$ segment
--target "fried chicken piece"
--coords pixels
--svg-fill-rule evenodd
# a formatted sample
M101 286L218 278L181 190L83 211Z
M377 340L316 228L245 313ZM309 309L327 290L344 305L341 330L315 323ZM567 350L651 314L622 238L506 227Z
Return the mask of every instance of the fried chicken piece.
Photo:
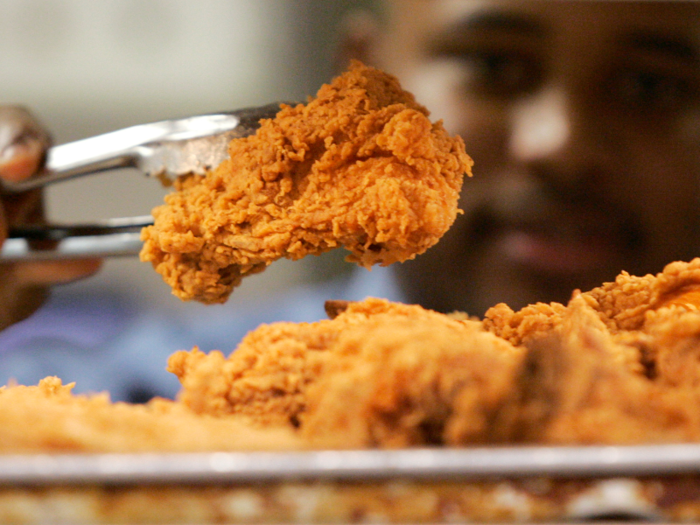
M317 447L354 448L378 447L387 448L428 445L463 445L489 442L493 422L503 401L513 391L515 375L523 353L504 341L483 330L480 323L473 321L456 321L444 316L393 317L377 316L342 333L332 349L333 357L326 362L321 375L307 390L307 410L302 419L301 434Z
M176 353L169 361L169 369L179 377L183 385L179 400L197 412L217 415L233 413L246 415L263 425L291 425L310 441L325 446L397 446L401 444L460 443L484 441L493 410L509 388L522 352L506 342L484 331L480 323L472 320L459 320L416 306L404 305L377 299L368 299L362 302L348 304L334 319L308 324L279 323L260 327L248 335L227 359L219 351L206 355L196 350Z
M262 430L254 427L243 418L214 418L194 414L183 406L163 399L156 399L145 405L132 405L124 403L111 403L107 394L75 395L70 392L74 384L63 385L59 378L50 377L43 380L36 386L8 386L0 389L0 450L4 453L54 452L112 452L246 450L279 450L300 448L304 445L292 432L283 428Z
M696 259L688 263L678 262L667 265L662 272L649 281L649 302L642 307L644 313L641 327L634 333L636 343L643 352L649 375L661 384L674 388L681 387L697 388L700 384L700 259Z
M571 300L561 325L549 335L531 340L529 349L518 380L518 386L513 392L515 402L502 408L497 426L497 435L506 441L557 444L629 444L684 441L700 438L700 427L690 401L698 396L687 391L675 396L643 375L621 365L621 358L627 350L620 347L595 310L580 295Z
M320 447L389 447L434 444L463 445L473 443L533 442L558 444L671 442L700 439L700 343L700 259L686 263L672 263L656 276L635 277L623 272L615 281L585 293L575 292L568 305L536 303L516 312L502 304L490 309L483 323L442 315L416 307L371 300L360 303L330 302L326 306L333 320L306 325L278 324L253 331L231 358L184 352L172 361L184 385L183 401L202 413L238 413L252 416L257 422L296 426L304 439Z
M453 223L464 174L471 175L471 162L459 137L449 137L440 121L431 125L427 110L391 76L355 61L347 72L321 88L316 97L306 105L284 106L274 119L263 120L255 136L233 140L229 146L230 158L204 176L191 176L176 183L176 192L166 196L166 204L153 210L155 225L143 229L141 260L150 261L179 298L210 303L224 302L244 276L261 271L274 260L284 257L294 260L342 246L351 252L347 259L366 267L411 259L434 245Z
M516 313L503 302L486 311L483 322L485 328L496 335L508 341L515 346L522 346L532 339L549 332L561 323L562 316L566 310L565 306L559 303L537 303L526 306Z
M700 258L689 262L675 262L668 265L658 275L632 276L624 271L614 280L581 295L577 290L573 293L594 310L613 336L616 343L637 349L641 356L630 350L627 356L627 365L639 371L641 362L648 368L654 368L656 357L660 353L668 354L674 343L689 338L690 325L695 323L693 315L686 315L682 322L679 316L685 311L697 311L700 307ZM557 303L535 303L515 312L505 304L496 305L486 312L483 325L490 331L517 346L527 345L530 341L552 332L562 323L569 308Z
M669 264L659 274L636 277L623 272L615 280L591 291L584 295L611 332L616 342L637 348L640 353L639 360L649 377L671 386L698 383L696 372L700 372L698 364L700 352L697 348L700 338L700 258L688 262L676 262Z
M181 351L172 355L168 362L168 370L176 375L182 384L178 399L196 412L215 415L238 413L250 416L262 424L290 424L298 427L300 415L306 408L306 388L320 375L324 363L332 357L330 350L342 332L353 329L374 316L399 316L440 315L415 306L404 305L379 299L368 299L362 302L349 303L343 313L332 320L324 320L314 323L277 323L261 326L247 334L228 358L218 351L205 354L196 348L189 352Z
M177 401L156 400L144 406L110 403L107 395L75 396L57 378L48 378L35 387L14 386L0 390L0 449L9 452L44 450L90 451L255 449L396 447L434 445L460 446L485 443L624 444L699 441L700 429L700 261L672 264L655 276L634 277L623 272L615 281L585 293L575 292L568 304L533 304L517 312L501 304L491 309L485 322L377 299L354 302L328 302L329 321L264 325L247 335L229 358L218 352L177 352L167 364L184 385Z
M488 329L516 345L527 347L527 356L513 395L520 398L520 402L502 409L499 432L504 440L563 443L629 443L687 441L700 439L700 413L696 409L700 400L700 258L689 262L673 262L656 275L632 276L623 271L614 281L585 293L577 293L568 305L531 305L516 313L504 305L498 305L487 312L484 324Z
M572 299L557 328L548 334L530 339L528 351L513 394L513 402L504 406L499 415L496 434L506 441L567 444L582 443L627 443L660 440L668 436L668 426L664 424L662 411L657 410L659 403L654 403L652 384L646 377L621 365L628 349L618 347L609 331L594 309L589 306L581 294Z

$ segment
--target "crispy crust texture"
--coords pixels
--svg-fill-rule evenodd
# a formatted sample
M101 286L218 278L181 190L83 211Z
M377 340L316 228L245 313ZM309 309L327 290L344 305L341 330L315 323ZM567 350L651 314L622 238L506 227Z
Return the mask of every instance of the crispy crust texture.
M251 333L227 360L220 354L205 356L198 351L177 353L169 364L184 384L181 401L201 414L243 414L259 424L290 425L307 443L323 447L394 447L418 445L465 445L479 443L623 443L700 441L700 307L700 258L689 263L671 263L660 274L635 277L623 272L615 281L585 293L575 292L569 304L533 304L516 313L504 304L491 308L483 322L373 299L358 303L328 305L335 319L307 325L284 324L265 326Z
M143 229L141 260L151 262L180 299L210 303L224 302L243 277L260 271L282 256L294 260L342 246L351 252L347 259L366 267L411 259L434 245L453 223L464 174L471 175L472 162L465 152L461 138L448 136L441 122L431 123L426 109L391 76L355 61L347 72L321 88L316 97L305 105L283 106L275 119L263 120L256 135L231 141L229 148L230 158L204 176L191 176L176 182L176 192L167 196L165 204L153 210L155 225Z
M47 377L36 386L9 385L0 389L0 452L5 453L61 452L127 452L170 451L174 452L220 450L273 450L296 449L303 445L295 434L284 428L257 429L243 418L215 418L195 414L179 403L163 399L155 399L145 405L136 405L110 402L108 394L76 395L71 392L73 384L64 385L57 377Z
M523 351L485 331L479 321L455 319L420 307L391 303L377 298L351 304L334 319L308 324L280 323L261 327L248 335L227 359L217 352L206 355L197 350L175 353L169 361L169 370L177 375L183 384L179 400L199 414L242 414L261 425L288 426L298 429L306 441L316 446L331 447L405 446L423 444L453 444L485 441L498 403L509 393Z
M575 292L568 304L532 305L516 313L502 304L494 307L483 321L370 298L360 302L329 304L333 318L315 323L264 325L249 333L228 358L220 352L182 351L172 354L167 367L183 382L178 401L155 400L144 407L110 402L106 395L76 396L56 378L47 378L36 387L10 386L0 390L0 449L4 452L52 451L213 450L397 447L435 445L459 446L488 443L627 444L700 441L700 258L687 263L671 263L660 274L635 277L622 273L615 281L585 293Z

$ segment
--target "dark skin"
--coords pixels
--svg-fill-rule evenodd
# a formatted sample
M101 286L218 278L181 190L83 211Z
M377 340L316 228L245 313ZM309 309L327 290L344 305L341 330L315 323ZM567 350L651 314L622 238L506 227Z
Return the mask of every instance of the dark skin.
M463 0L388 1L388 21L369 46L365 59L392 73L454 133L461 135L475 163L473 179L465 181L461 203L464 213L436 247L396 269L409 300L440 311L462 310L478 316L495 303L504 302L516 309L532 302L567 301L574 289L590 289L612 279L623 270L638 275L659 272L669 261L690 259L698 254L698 210L700 163L700 29L700 4L661 2L471 2Z
M67 283L92 274L98 270L101 264L99 260L86 259L73 261L17 262L0 264L0 330L27 317L41 305L52 285ZM18 181L29 177L38 172L43 162L50 140L43 128L26 109L15 106L0 107L0 178L11 181ZM15 225L43 222L43 209L41 191L33 191L19 194L0 194L0 246L7 236L8 228Z

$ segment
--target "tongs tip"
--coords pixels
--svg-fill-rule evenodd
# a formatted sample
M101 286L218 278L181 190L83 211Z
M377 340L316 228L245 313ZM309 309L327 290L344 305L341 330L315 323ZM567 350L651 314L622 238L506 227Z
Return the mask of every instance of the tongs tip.
M203 173L216 167L228 157L228 145L231 140L253 134L258 128L262 119L274 118L280 108L280 102L260 107L220 112L135 126L51 148L48 153L45 171L33 178L17 183L0 183L0 192L16 193L81 176L118 168L133 167L166 183L180 176L192 173ZM48 225L14 229L0 252L0 260L21 259L51 259L77 257L128 255L138 253L140 228L152 222L150 215L123 219L113 219L90 225Z

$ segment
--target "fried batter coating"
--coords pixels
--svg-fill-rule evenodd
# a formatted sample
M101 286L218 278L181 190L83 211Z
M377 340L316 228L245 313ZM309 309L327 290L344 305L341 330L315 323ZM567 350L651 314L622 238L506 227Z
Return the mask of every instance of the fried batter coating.
M307 394L307 413L302 417L301 433L309 442L319 447L359 448L372 447L390 448L426 445L464 445L490 442L493 422L502 403L513 390L517 371L524 353L506 342L484 331L480 323L473 321L455 321L446 317L419 315L395 317L377 316L341 334L332 350L333 357L327 361L318 380L309 386Z
M635 277L623 272L615 281L585 293L575 292L568 305L536 303L516 312L502 304L490 309L484 321L459 320L414 306L397 305L374 299L359 303L329 303L333 320L304 325L282 324L263 327L251 333L227 360L220 354L180 353L171 360L171 367L183 381L182 401L199 412L217 414L242 413L263 424L292 425L306 441L320 447L389 447L442 444L463 445L478 443L633 443L700 440L700 346L700 259L686 263L672 263L656 276Z
M196 412L215 415L240 414L251 417L260 424L303 426L303 420L310 399L309 388L321 378L335 370L334 363L346 354L360 362L374 359L371 355L353 357L350 353L347 338L359 333L383 330L382 326L397 322L420 327L422 345L413 343L412 349L406 351L408 356L415 352L414 360L418 364L428 361L420 356L431 337L438 341L443 330L449 342L465 338L469 341L484 338L490 341L495 353L507 355L506 362L522 353L505 342L485 333L477 321L456 321L447 316L415 306L400 304L371 298L362 302L352 303L334 319L311 323L278 323L262 326L248 334L232 354L226 359L221 352L202 353L197 349L175 353L168 362L168 369L177 375L183 386L179 396L181 402ZM397 334L393 346L398 350L410 342L415 333L409 330L405 335ZM331 389L323 387L316 395L324 396L333 395ZM341 389L343 382L339 378L335 384ZM372 346L375 338L369 338L366 344ZM495 367L498 359L494 358L491 364ZM436 350L437 354L451 349ZM482 348L489 345L478 343Z
M150 261L179 298L207 303L223 303L244 276L261 271L274 260L284 257L294 260L342 246L351 252L347 259L366 267L408 260L435 244L453 223L464 174L470 175L472 162L465 152L461 138L449 136L440 122L431 124L427 110L391 76L355 61L347 72L321 88L316 97L306 105L284 106L274 119L265 119L254 136L233 140L229 146L230 158L204 176L191 176L176 183L176 192L166 197L166 204L153 210L155 225L143 229L141 260Z
M665 270L650 280L651 293L649 303L640 308L644 312L643 323L637 333L634 342L642 351L647 363L648 374L661 384L673 387L686 387L694 389L700 385L700 258L687 263L677 262L667 265Z
M576 296L569 304L556 330L549 332L548 337L530 339L528 353L513 395L516 401L514 406L505 406L500 415L499 430L507 441L570 443L592 443L597 441L628 442L645 434L639 428L646 423L644 409L653 414L653 410L647 405L648 381L620 364L619 357L622 352L616 347L611 335L594 310L588 306L582 296Z
M111 403L107 394L75 395L70 392L74 384L63 385L59 378L50 377L41 381L38 386L8 386L0 389L0 452L5 453L53 452L113 452L239 450L271 450L296 449L303 446L298 437L285 428L259 430L243 418L214 418L196 415L181 405L162 399L156 399L145 405L132 405L124 403Z
M640 358L631 349L627 359L628 364L634 369L634 361L644 360L647 366L655 366L650 361L661 352L668 352L674 341L684 340L689 337L688 326L694 323L692 314L685 315L685 320L681 322L682 312L696 312L700 307L700 258L689 262L675 262L668 265L658 275L633 276L623 271L615 280L585 293L573 292L576 296L595 312L613 336L616 343L634 347L643 354ZM562 323L569 308L559 303L535 303L515 312L505 304L496 305L486 312L483 325L490 331L517 346L526 345L529 341L550 333ZM661 342L661 332L670 334Z
M700 412L697 408L700 397L700 389L671 388L632 369L620 361L627 351L620 346L592 307L580 295L571 301L559 329L549 337L537 340L528 352L514 394L518 399L514 405L504 407L500 415L500 429L507 441L560 444L633 444L700 440Z
M679 262L668 264L660 274L635 277L623 272L615 281L585 293L576 293L567 307L533 305L516 313L502 305L493 309L488 327L527 347L527 354L512 398L501 411L498 434L508 441L526 441L544 443L605 443L626 444L652 442L697 441L700 437L700 341L700 258L687 263Z
M566 311L566 307L559 303L536 303L525 307L516 313L503 302L487 310L484 319L484 325L487 330L517 346L522 346L532 338L549 332L561 323L563 313Z
M334 319L308 324L279 323L261 327L250 333L227 359L218 351L206 355L196 350L176 353L169 361L169 370L177 374L183 385L179 400L196 412L217 415L234 413L249 416L262 425L289 425L298 429L307 442L324 447L404 446L426 444L486 443L495 409L512 389L514 376L523 353L505 341L484 331L479 321L459 320L415 306L402 305L377 299L368 300L351 304Z
M14 386L0 390L0 450L9 452L43 450L82 450L91 451L397 447L435 445L459 446L489 443L588 444L629 444L700 441L700 258L687 263L671 263L660 274L637 277L622 273L616 280L584 293L576 291L568 304L535 304L515 312L503 304L492 308L483 322L374 298L355 303L332 302L327 305L332 319L313 323L264 325L247 335L229 358L220 352L180 351L171 356L168 366L184 385L177 401L156 400L143 407L109 402L107 395L75 396L56 378L47 378L37 387Z

